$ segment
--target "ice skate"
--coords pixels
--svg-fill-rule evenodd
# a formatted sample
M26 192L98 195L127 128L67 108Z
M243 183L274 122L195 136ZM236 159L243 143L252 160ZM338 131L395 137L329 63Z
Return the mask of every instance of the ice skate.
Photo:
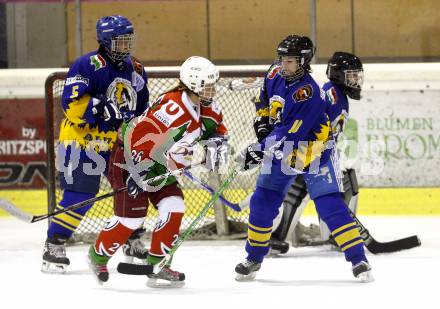
M47 273L65 273L68 265L70 265L70 260L66 257L65 244L65 239L55 237L51 239L47 239L44 246L42 259L43 259L41 271Z
M352 269L353 274L356 278L360 279L361 282L365 283L374 281L374 278L371 272L371 266L367 263L369 262L362 261L361 262L353 266Z
M256 276L256 272L261 268L261 263L256 262L252 261L246 259L244 262L238 264L235 268L236 276L235 280L238 281L250 281L254 280Z
M109 273L108 271L107 264L100 264L97 262L96 253L94 253L94 251L93 247L91 247L87 256L87 262L89 266L89 267L98 283L98 284L102 285L103 283L108 281L109 277Z
M288 242L282 241L275 239L270 238L270 249L269 254L273 255L284 254L288 252L290 246Z
M147 286L153 288L162 288L173 287L171 288L183 287L185 284L185 274L177 271L172 270L169 266L165 266L158 274L153 274L147 275L148 277Z
M123 248L123 252L125 257L125 263L134 263L134 258L141 260L144 265L148 256L148 251L144 243L141 238L145 233L145 229L136 229L127 241Z

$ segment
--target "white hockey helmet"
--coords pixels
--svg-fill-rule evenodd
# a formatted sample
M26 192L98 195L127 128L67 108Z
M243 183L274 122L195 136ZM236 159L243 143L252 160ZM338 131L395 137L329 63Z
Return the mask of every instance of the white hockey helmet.
M188 89L195 93L200 95L204 89L206 85L210 85L214 84L218 81L219 77L219 72L215 65L209 60L205 58L198 56L192 56L185 60L180 69L180 79L183 84L188 87Z

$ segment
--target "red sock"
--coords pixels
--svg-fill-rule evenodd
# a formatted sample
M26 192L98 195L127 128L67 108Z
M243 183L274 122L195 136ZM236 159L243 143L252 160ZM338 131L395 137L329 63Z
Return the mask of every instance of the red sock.
M178 236L181 223L183 217L183 213L171 212L173 213L168 213L168 217L157 225L154 230L152 234L151 247L149 254L153 256L160 257L164 257L171 249Z
M109 224L106 225L100 233L94 245L95 252L99 255L112 257L120 247L125 244L128 239L134 230L127 227L122 224L116 219L116 223L113 219Z

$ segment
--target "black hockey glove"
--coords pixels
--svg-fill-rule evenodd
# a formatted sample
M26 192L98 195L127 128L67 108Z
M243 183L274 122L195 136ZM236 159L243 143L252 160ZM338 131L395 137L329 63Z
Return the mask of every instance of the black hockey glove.
M254 120L254 130L257 138L260 143L265 137L266 137L270 134L273 129L273 125L269 123L269 117L267 116L257 116Z
M94 100L92 111L95 118L100 118L112 128L114 129L118 129L122 122L123 118L121 113L116 103L115 103L110 99L103 95L99 95L96 101Z
M205 168L211 171L217 171L226 165L229 146L228 142L228 138L224 136L215 136L217 137L212 137L205 141L204 147L205 153Z
M262 146L258 143L253 143L240 152L236 159L236 161L239 165L242 171L243 170L249 170L258 167L261 162L262 162L264 155L263 151L259 150L258 150Z

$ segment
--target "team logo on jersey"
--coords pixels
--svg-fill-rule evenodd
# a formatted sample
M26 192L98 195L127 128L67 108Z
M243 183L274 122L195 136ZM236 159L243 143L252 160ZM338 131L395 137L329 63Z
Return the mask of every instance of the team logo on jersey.
M270 70L267 75L268 80L269 79L272 79L277 75L280 70L281 67L277 65L274 65Z
M105 67L106 66L106 62L104 58L101 55L97 54L98 55L92 55L90 58L90 64L95 66L95 71L99 70L100 69Z
M174 101L170 100L170 101L158 106L159 107L153 114L153 116L167 127L171 127L169 126L177 119L181 117L184 113L183 109L176 103Z
M119 77L114 79L107 89L106 96L114 102L117 103L120 110L123 114L125 119L125 114L131 114L136 110L137 96L137 92L133 89L132 84L127 80Z
M326 91L327 96L332 106L333 105L337 103L337 93L335 88L333 87L332 87Z
M285 101L282 97L278 96L274 96L270 98L269 106L270 106L269 112L270 120L271 124L276 124L280 122L282 117L282 113L285 102Z
M302 87L295 91L294 95L293 93L293 98L295 102L300 102L305 101L312 97L313 95L313 89L311 85L309 84Z

